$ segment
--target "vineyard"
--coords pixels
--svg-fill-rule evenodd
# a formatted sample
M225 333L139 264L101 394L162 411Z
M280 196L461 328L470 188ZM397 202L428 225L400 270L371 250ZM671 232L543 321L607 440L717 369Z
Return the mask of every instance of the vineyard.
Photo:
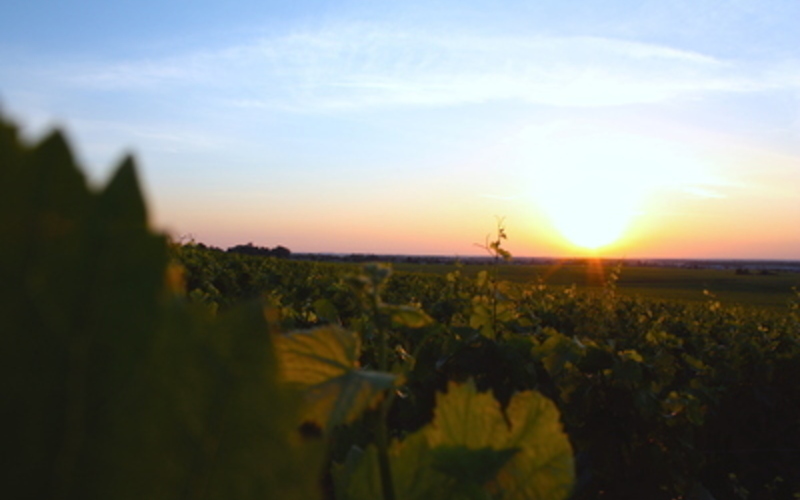
M779 499L800 497L800 295L782 311L727 307L711 296L697 305L619 294L613 278L597 293L500 280L492 268L469 277L457 269L443 276L396 272L379 262L361 267L225 253L190 243L175 243L150 228L132 160L126 159L104 189L89 188L63 137L57 133L30 147L20 141L13 126L0 127L0 262L3 408L5 465L3 478L8 498L289 499ZM500 260L507 258L502 228L486 248Z

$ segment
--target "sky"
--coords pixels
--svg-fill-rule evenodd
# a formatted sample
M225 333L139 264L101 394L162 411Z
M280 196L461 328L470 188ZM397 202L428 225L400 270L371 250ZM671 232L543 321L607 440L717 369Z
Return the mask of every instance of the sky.
M507 248L517 256L668 258L800 259L800 2L795 0L559 1L238 1L28 1L6 6L0 21L0 113L16 122L27 139L36 140L55 127L65 130L91 184L103 186L124 154L135 155L155 227L174 236L224 248L248 242L267 247L282 245L296 252L475 255L501 219L508 235Z

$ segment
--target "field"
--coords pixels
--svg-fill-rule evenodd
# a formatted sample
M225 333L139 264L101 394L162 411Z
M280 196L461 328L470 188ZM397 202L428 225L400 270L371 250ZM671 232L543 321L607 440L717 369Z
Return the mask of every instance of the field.
M697 302L707 301L710 297L703 291L709 291L715 299L726 305L751 306L776 310L786 309L788 301L794 296L792 288L800 288L800 273L784 273L765 275L754 274L744 275L736 274L734 270L704 269L688 269L673 267L648 267L626 266L621 268L616 284L619 291L627 295L638 295L652 299ZM615 269L598 265L577 264L557 265L525 265L503 264L497 268L498 279L523 284L542 283L555 287L576 286L580 289L595 290L601 288ZM414 264L396 263L393 268L399 272L444 275L454 270L457 266L444 264ZM461 268L464 275L472 277L491 266L485 265L468 265Z
M334 264L227 252L191 243L179 244L150 229L133 162L124 161L105 188L89 188L60 133L30 148L20 143L12 127L0 127L0 225L5 244L0 246L2 342L0 369L8 434L4 450L12 458L1 477L8 498L206 498L335 500L598 499L800 498L800 428L796 417L800 391L800 301L781 309L798 275L742 276L730 271L624 268L619 279L596 266L407 266ZM499 238L487 246L498 257L507 255ZM680 300L649 300L633 293ZM719 301L742 303L751 307L728 307Z

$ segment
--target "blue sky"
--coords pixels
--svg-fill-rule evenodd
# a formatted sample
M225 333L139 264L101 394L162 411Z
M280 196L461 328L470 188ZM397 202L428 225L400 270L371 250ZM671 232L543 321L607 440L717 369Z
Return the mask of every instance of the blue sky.
M512 251L520 255L567 255L600 245L606 254L661 257L800 258L800 102L800 2L782 1L606 2L168 2L17 2L0 20L0 106L33 138L55 125L65 126L93 182L101 182L124 151L137 155L157 227L223 247L249 241L268 246L282 244L296 251L469 254L492 228L496 214L506 217Z

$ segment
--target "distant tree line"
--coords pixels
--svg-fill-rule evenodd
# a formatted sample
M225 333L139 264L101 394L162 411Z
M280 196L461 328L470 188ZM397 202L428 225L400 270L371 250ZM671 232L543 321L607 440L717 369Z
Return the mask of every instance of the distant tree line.
M279 245L274 248L262 247L254 245L251 241L250 243L237 245L228 248L225 252L247 255L265 256L269 256L278 258L287 259L291 257L292 253L289 249L283 246ZM220 248L212 246L208 246L202 243L197 243L196 246L201 249L221 252L224 251Z
M242 245L238 245L228 248L227 252L247 255L270 256L280 258L289 258L291 255L291 251L287 248L279 245L273 248L255 246L252 242Z

